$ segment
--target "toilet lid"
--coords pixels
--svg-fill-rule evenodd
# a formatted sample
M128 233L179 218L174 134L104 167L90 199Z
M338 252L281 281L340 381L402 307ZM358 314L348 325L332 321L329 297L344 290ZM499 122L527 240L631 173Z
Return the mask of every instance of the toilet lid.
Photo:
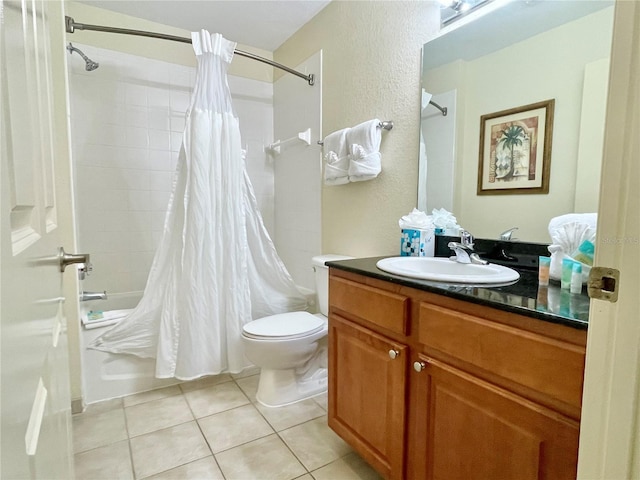
M248 323L242 328L245 335L250 337L273 338L281 338L286 337L291 338L300 337L313 334L321 330L325 324L325 320L307 312L290 312L261 318Z

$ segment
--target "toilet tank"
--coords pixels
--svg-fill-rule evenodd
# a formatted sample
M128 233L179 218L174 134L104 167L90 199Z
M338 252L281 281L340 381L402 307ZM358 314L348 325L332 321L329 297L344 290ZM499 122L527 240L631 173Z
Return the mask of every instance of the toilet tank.
M315 274L315 282L318 299L318 304L320 311L324 316L328 316L328 285L329 287L328 267L325 266L325 262L352 259L355 257L335 254L326 254L324 255L314 256L312 259L312 264Z

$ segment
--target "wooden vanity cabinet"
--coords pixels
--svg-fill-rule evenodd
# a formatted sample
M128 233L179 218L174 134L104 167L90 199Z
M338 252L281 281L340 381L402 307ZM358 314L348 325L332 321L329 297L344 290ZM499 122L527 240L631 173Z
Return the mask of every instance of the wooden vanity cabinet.
M576 477L580 411L586 335L584 331L481 306L331 268L329 303L329 425L386 478L415 480L430 479L563 479Z
M330 328L329 367L332 372L329 389L334 393L329 397L330 427L364 456L366 460L387 478L400 479L405 456L406 390L408 375L407 347L338 316L333 316Z
M420 355L417 360L424 365L419 382L418 403L426 407L417 409L414 416L417 424L416 449L420 451L414 463L415 474L408 478L461 480L476 479L515 479L519 480L560 479L575 479L577 466L578 436L578 423L553 411L445 363Z
M335 278L330 283L330 296L339 308L330 312L329 333L329 426L352 446L377 470L388 479L401 479L405 457L405 430L407 410L406 405L409 358L407 345L396 338L403 338L407 323L409 301L407 297L356 283L348 280Z

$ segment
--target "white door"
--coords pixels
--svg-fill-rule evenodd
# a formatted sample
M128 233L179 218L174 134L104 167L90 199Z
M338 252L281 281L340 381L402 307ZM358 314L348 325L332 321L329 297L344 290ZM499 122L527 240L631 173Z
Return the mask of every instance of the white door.
M1 233L0 334L1 450L0 477L8 479L68 479L73 477L70 435L70 406L67 339L63 305L63 280L75 272L61 273L57 258L58 248L73 241L69 217L70 183L64 78L52 76L52 67L57 67L63 50L61 30L62 18L61 3L42 0L0 0L0 209ZM61 211L61 198L67 206Z
M602 300L591 300L581 430L578 478L583 479L609 479L613 480L640 479L640 160L640 2L617 1L614 28L601 186L596 254L596 265L620 269L619 296L617 303L609 303Z

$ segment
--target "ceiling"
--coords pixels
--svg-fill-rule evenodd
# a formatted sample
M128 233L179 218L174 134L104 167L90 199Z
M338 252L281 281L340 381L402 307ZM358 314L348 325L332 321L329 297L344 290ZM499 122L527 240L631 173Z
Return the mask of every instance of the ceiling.
M80 0L85 4L192 31L203 29L219 33L230 40L269 51L275 50L328 4L332 0L155 0Z

